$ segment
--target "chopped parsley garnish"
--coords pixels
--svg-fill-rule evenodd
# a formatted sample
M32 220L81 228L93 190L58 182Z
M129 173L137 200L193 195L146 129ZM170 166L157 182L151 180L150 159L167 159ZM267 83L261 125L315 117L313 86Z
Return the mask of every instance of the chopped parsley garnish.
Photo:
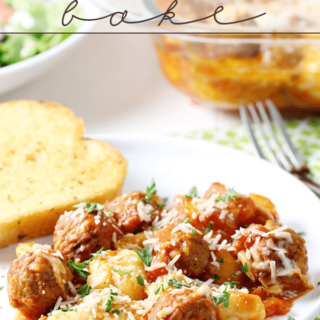
M305 236L306 233L304 232L298 232L298 235L301 237Z
M155 293L156 296L160 291L161 288L163 293L164 291L164 285L162 284L155 290L154 294Z
M106 305L106 312L110 312L112 308L112 301L114 301L114 298L110 295L108 298Z
M248 271L248 267L246 262L243 267L241 265L240 269L241 267L241 272L243 273L247 273Z
M141 275L139 275L136 277L138 282L140 286L144 286L144 280Z
M168 282L168 286L171 286L177 289L182 289L184 287L191 288L191 285L186 284L182 281L180 279L174 278L170 278Z
M0 291L2 291L4 288L5 287L0 287Z
M280 312L283 312L282 308L280 308Z
M243 227L247 228L251 225L246 225Z
M110 293L111 295L118 296L118 293L114 292L111 288L110 291Z
M106 252L105 254L103 246L98 252L91 254L94 258L97 257L102 257L106 256ZM107 251L109 251L108 249Z
M211 279L215 280L219 280L220 278L220 276L216 274L215 274L213 278Z
M168 202L168 197L164 198L161 199L166 203Z
M221 259L220 257L218 261L221 263L225 262L224 261L224 258L221 257Z
M113 213L115 213L111 210L110 209L107 213L108 218L109 217L113 217Z
M122 314L121 313L120 310L116 309L115 308L112 312L118 315Z
M184 196L184 198L188 198L197 197L197 189L194 185L190 191L189 194Z
M192 235L193 237L196 232L197 234L196 228L193 228L191 232L192 232Z
M93 203L87 202L83 202L73 206L75 208L86 208L88 213L95 211L98 211L98 214L101 215L101 210L105 209L106 208L102 205L98 203L92 202Z
M81 263L77 264L75 263L71 260L68 261L68 263L72 268L74 272L78 273L78 275L86 281L86 277L90 275L90 273L89 272L84 270L95 257L93 256L92 258ZM104 250L103 246L97 253L91 255L98 255Z
M215 203L217 203L221 201L224 202L230 201L232 199L230 198L237 199L238 199L237 195L234 189L229 189L225 194L219 197L215 200Z
M69 260L68 263L72 268L74 272L78 273L79 276L86 281L86 277L92 274L87 271L83 270L85 268L89 265L90 261L94 258L90 258L92 259L83 262L79 264L74 263L72 260Z
M213 298L214 302L218 305L223 303L225 308L228 308L229 304L229 300L231 295L227 292L228 286L226 286L225 290L217 296L213 296Z
M232 281L234 282L224 282L224 285L227 286L229 285L232 289L236 286L234 285L240 284L240 282Z
M63 312L77 312L77 309L67 308L61 308L60 310Z
M187 218L183 221L178 223L178 224L183 223L185 224L189 223L190 219L188 218Z
M160 208L160 209L165 207L165 205L163 204L158 204L158 208Z
M143 248L139 247L139 249L142 251L134 250L136 254L137 254L147 267L150 267L153 259L152 255L153 247L154 246L150 246L150 247Z
M112 269L112 271L117 273L126 275L130 276L133 271L129 272L124 271L115 269Z
M295 320L295 319L289 316L288 315L288 320Z
M108 294L108 299L106 304L107 308L106 306L106 312L110 312L112 308L112 301L114 301L114 297L113 299L112 295L117 296L118 294L111 289L109 293Z
M231 277L232 280L233 278L234 280L235 276L236 271L234 271Z
M211 228L213 225L213 221L210 221L207 228L203 228L205 231L205 235L206 235L210 232Z
M84 284L84 285L78 288L77 289L78 294L82 296L80 297L83 298L88 295L90 294L91 286L90 286L86 284Z
M157 192L155 188L156 186L154 180L155 179L152 179L152 183L150 187L147 187L147 192L146 190L147 195L146 193L145 198L146 203L149 203L151 200L151 196L156 194Z

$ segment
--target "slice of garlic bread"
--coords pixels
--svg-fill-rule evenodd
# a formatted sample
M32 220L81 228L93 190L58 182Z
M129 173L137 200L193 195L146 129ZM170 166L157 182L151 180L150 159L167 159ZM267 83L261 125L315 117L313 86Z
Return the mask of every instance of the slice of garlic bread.
M73 205L85 201L102 203L119 195L124 181L127 169L127 162L115 148L108 144L101 141L82 139L85 130L83 121L75 117L71 110L59 104L48 102L24 101L13 101L0 104L0 248L24 240L51 234L58 217L67 210L71 210Z

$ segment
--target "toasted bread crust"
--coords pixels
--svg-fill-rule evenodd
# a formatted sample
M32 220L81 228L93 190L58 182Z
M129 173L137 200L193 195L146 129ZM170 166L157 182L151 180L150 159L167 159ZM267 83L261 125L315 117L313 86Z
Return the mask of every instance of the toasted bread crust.
M122 187L127 170L127 162L115 148L104 142L82 138L85 128L82 120L75 117L71 110L59 104L50 102L24 101L14 101L0 104L0 232L0 248L4 247L17 242L42 236L52 234L54 226L60 215L77 203L85 201L102 203L119 195Z

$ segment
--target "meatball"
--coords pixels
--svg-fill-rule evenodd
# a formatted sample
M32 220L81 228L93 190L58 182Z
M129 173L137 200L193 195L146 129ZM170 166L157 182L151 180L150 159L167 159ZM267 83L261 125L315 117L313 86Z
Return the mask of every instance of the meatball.
M60 217L55 227L53 241L54 249L60 251L66 261L71 260L77 263L82 262L91 258L91 253L95 253L103 247L106 250L111 249L113 233L120 234L120 230L117 226L116 220L113 218L108 216L109 213L104 210L99 213L98 211L90 212L86 212L86 209L80 208L72 213L66 213Z
M188 219L191 225L202 232L208 228L213 231L213 237L220 233L223 241L225 239L230 241L232 236L238 228L233 213L225 209L227 206L224 202L215 203L215 201L210 199L177 197L175 200L177 204L173 210L176 210L174 217L174 222L179 223Z
M36 250L35 252L30 252L23 255L19 258L13 261L8 272L8 295L11 306L18 309L24 316L39 320L40 316L50 311L54 306L59 296L66 300L68 293L68 289L66 284L73 279L72 271L66 262L51 253L47 251Z
M248 225L252 223L261 224L265 224L267 220L271 220L277 222L279 217L274 206L269 199L266 198L259 195L251 194L250 197L245 196L237 194L237 198L230 197L230 201L225 203L225 210L228 210L234 217L236 221L237 226L242 226ZM209 199L213 195L219 197L225 194L229 190L225 186L219 183L213 183L210 187L206 192L204 198Z
M156 195L151 195L150 201L147 201L146 197L146 193L136 191L129 194L125 194L116 198L109 202L105 203L106 208L114 212L116 220L124 233L132 233L139 230L144 230L148 228L157 216L161 220L161 214L165 205L165 203L161 198Z
M216 320L216 313L214 307L213 300L205 295L201 295L194 291L188 290L187 292L180 294L174 294L166 293L160 296L152 308L148 316L148 320Z
M208 262L210 254L208 244L198 232L184 233L176 224L172 224L155 232L153 237L158 240L154 244L154 258L152 262L152 266L161 263L169 264L176 256L181 255L175 263L176 268L181 269L184 274L189 277L199 277L203 272ZM148 276L152 279L156 279L160 275L166 274L167 272L165 268L159 268L149 272ZM189 225L182 223L181 228L188 228Z
M237 233L236 238L232 245L236 251L238 258L246 268L247 274L252 281L259 280L265 288L268 293L277 294L283 294L287 289L293 292L297 292L310 289L307 278L308 264L307 251L305 245L305 240L298 235L295 231L286 227L281 228L272 221L268 221L265 226L252 224L249 228L244 229Z

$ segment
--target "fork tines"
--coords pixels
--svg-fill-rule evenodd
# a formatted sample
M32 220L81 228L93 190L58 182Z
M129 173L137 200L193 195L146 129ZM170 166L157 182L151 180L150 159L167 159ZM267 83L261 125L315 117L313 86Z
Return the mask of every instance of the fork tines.
M272 101L267 99L264 103L257 101L255 105L250 102L247 107L243 106L240 107L240 115L243 123L248 131L250 138L254 144L255 150L258 156L265 159L269 158L271 162L280 166L290 172L308 172L306 164L294 147L286 131L282 117ZM265 146L265 151L263 151L258 142L258 135L257 133L258 129L260 133ZM253 122L255 126L257 130L253 130ZM279 135L275 133L276 128Z

